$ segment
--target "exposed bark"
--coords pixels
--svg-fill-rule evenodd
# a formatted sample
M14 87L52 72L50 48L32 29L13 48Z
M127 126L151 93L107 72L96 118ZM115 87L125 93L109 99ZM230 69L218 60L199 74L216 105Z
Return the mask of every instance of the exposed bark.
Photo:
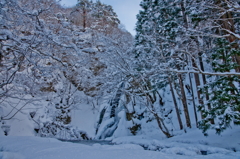
M84 31L85 31L87 24L87 12L85 8L83 8L83 25Z
M197 128L198 126L198 119L197 112L196 108L195 97L193 89L193 85L191 75L189 74L190 85L192 94L193 102L194 113L196 125Z
M172 96L175 108L177 116L180 129L181 131L183 128L183 126L180 114L176 99L172 84L172 81L170 77L168 75L169 86L170 84L170 89Z
M225 34L223 35L229 34L229 31L232 33L236 34L236 31L234 25L234 19L233 14L230 10L225 0L215 0L215 4L219 7L219 10L222 10L223 14L224 13L220 18L219 22L218 22L221 27L220 32L220 34ZM235 70L237 71L235 72L240 72L240 56L238 55L233 55L232 57L233 61L237 63L238 65L238 66ZM230 34L231 35L226 37L226 38L230 43L235 41L238 38L232 34ZM236 44L232 47L238 49L239 48L238 44Z
M181 74L178 74L179 81L181 92L181 98L183 106L185 116L186 120L186 123L187 127L191 128L191 122L188 109L187 101L184 88L182 76Z
M157 121L159 127L166 136L168 138L172 137L172 136L169 131L167 127L165 125L162 118L159 117L158 114L154 113L153 114Z
M204 103L201 97L201 93L199 89L198 88L201 86L199 74L198 73L194 73L194 76L197 89L197 97L198 99L199 105L203 105ZM193 65L193 67L196 67L196 65L195 61L192 61ZM203 119L203 115L201 111L201 119Z
M184 4L184 0L182 0L180 4L182 12L184 24L185 29L186 28L188 28L188 23L187 16L185 12L186 10Z
M186 120L188 127L191 127L190 119L188 110L187 105L186 97L185 96L185 92L183 87L182 82L180 82L182 95L183 97L183 103L184 109ZM193 102L194 112L196 124L196 127L198 127L198 120L196 107L195 98L193 90L193 86L192 81L190 74L191 73L188 73L191 87ZM183 18L184 26L187 30L188 28L188 21L186 13L186 9L185 7L184 0L182 0L180 4ZM200 82L199 77L197 74L194 74L197 86L197 87L200 86ZM201 100L200 95L200 91L198 91L198 96L199 98L197 99ZM180 74L179 79L181 79L181 75ZM196 65L196 64L194 61L193 63ZM199 103L201 102L203 101L199 101Z
M199 55L200 67L203 72L204 70L204 66L203 62L202 57L203 56ZM203 73L202 75L203 83L205 86L207 83L206 77ZM209 101L209 99L210 99L208 94L208 90L206 90L206 100ZM211 110L211 104L209 103L207 104L208 110ZM210 121L212 125L213 123L214 125L214 119L213 119Z
M163 119L156 113L154 106L151 99L153 98L150 98L151 95L145 91L141 86L140 88L142 92L145 96L148 102L147 104L147 108L150 112L151 113L152 113L157 121L158 125L158 126L160 129L166 136L168 138L172 137L173 135L172 136L165 124Z

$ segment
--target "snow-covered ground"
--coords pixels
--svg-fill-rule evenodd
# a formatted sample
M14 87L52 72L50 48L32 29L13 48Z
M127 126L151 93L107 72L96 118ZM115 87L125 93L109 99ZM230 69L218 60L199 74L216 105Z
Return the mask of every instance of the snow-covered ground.
M157 126L156 122L152 122L147 124L142 123L142 130L135 136L123 132L127 130L127 123L120 121L118 128L111 138L107 138L116 145L109 145L91 144L87 145L83 144L62 142L56 139L35 137L33 132L34 122L25 114L29 114L28 109L25 113L19 113L15 118L19 120L6 121L6 125L12 125L8 136L4 136L3 131L0 131L0 159L156 159L226 159L240 159L240 127L238 126L226 130L220 135L216 135L214 131L212 130L208 132L209 136L204 136L199 129L194 128L190 129L186 129L187 133L175 130L174 134L175 136L169 139L166 139ZM88 105L83 103L79 107L78 109L72 112L72 124L82 130L86 131L91 138L95 138L95 124L97 120L97 110L93 110ZM206 151L207 155L202 155L202 151Z
M174 132L174 137L167 139L159 129L157 125L156 121L146 123L145 121L142 121L142 127L141 131L137 133L137 136L133 136L129 133L125 133L128 129L126 120L120 120L118 127L112 137L107 139L112 141L115 145L100 145L99 143L86 145L85 144L62 142L56 139L35 137L33 131L34 127L34 123L28 115L30 110L26 109L24 113L20 113L16 115L16 120L8 121L4 125L11 125L11 127L8 136L4 136L3 131L0 131L0 159L240 159L240 127L238 126L226 130L220 135L216 135L214 131L212 130L208 132L209 136L204 136L199 129L194 128L190 129L186 129L187 133L176 130ZM97 115L99 112L83 102L76 110L72 111L72 125L86 132L91 138L95 138L96 121L100 118ZM123 117L123 113L120 113L121 119L125 119L127 117ZM203 155L201 151L206 151L207 155Z
M124 137L113 139L112 143L119 144L135 144L140 145L147 150L156 151L161 152L165 154L169 154L169 156L174 155L185 156L186 158L190 156L193 158L201 158L202 151L205 151L208 155L203 157L208 158L212 158L214 157L230 159L235 158L240 159L240 137L239 139L240 129L238 128L233 129L227 130L220 135L216 135L214 131L210 131L207 137L202 134L198 129L189 130L189 132L185 134L178 135L169 139L154 139L150 137L144 136L128 137Z
M0 159L114 159L185 159L240 159L240 137L239 139L240 129L236 128L226 132L220 136L210 133L208 137L204 137L199 130L191 130L186 134L179 135L170 139L155 139L145 136L133 136L117 138L112 141L114 143L120 145L101 145L99 144L87 145L75 143L62 142L56 139L46 138L19 136L0 136ZM202 155L200 151L207 151L207 155ZM144 150L143 146L150 150Z

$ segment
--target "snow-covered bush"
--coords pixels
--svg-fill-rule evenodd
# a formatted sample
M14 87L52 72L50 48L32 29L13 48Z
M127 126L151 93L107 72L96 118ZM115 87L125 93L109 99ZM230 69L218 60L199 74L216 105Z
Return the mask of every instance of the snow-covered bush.
M78 129L79 128L74 128L73 126L69 125L64 125L58 122L44 122L46 123L42 123L40 128L37 131L37 135L43 137L51 137L66 140L88 140L91 138L89 137L88 137L87 133Z

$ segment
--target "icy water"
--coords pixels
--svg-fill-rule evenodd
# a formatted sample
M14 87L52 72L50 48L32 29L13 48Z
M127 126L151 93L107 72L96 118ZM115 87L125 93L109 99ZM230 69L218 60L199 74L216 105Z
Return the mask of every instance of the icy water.
M103 140L69 140L57 139L63 142L64 142L79 143L80 144L90 145L91 146L95 144L106 145L114 145L111 141Z

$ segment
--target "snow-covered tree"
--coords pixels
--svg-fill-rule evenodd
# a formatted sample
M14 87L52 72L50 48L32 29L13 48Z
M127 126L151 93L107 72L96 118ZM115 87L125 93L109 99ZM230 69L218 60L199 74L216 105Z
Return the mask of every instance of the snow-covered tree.
M151 83L156 90L161 89L169 85L173 99L180 127L182 129L181 118L179 112L179 108L176 101L176 96L182 99L180 105L183 109L187 126L191 128L191 122L190 115L188 111L187 92L191 93L194 109L196 122L198 122L198 114L196 111L196 103L200 104L202 109L200 111L203 119L200 123L200 127L204 129L210 125L202 126L205 124L214 124L214 119L222 116L216 112L213 100L218 100L214 93L217 89L222 90L226 86L216 84L214 88L208 87L209 82L216 83L219 79L230 80L224 83L232 84L237 90L239 89L237 85L234 86L238 81L233 82L229 77L234 78L238 78L238 69L239 65L238 58L239 29L234 28L238 28L239 18L239 4L232 1L193 1L171 0L167 1L157 0L152 1L144 0L141 3L143 10L139 12L136 28L137 33L135 43L135 53L137 58L136 67L141 78ZM222 72L216 69L216 66L222 66L221 61L225 61L225 59L217 60L217 64L212 62L216 62L212 55L219 55L219 50L226 50L226 46L231 46L233 51L228 50L229 54L229 66L235 67L231 70L227 69ZM220 45L216 42L219 38L226 39L230 44L225 43ZM234 120L238 113L238 109L233 108L235 116L231 115L230 121ZM204 93L199 90L201 83L209 89L204 89ZM232 91L227 91L233 98L237 95ZM209 112L215 112L215 116L209 117ZM207 79L206 75L213 75L212 79ZM194 77L190 77L193 72ZM154 91L151 88L149 92ZM235 73L230 73L235 71Z
M60 137L59 133L65 131L70 137L74 130L71 127L71 112L85 97L92 104L88 104L96 109L101 104L103 96L107 95L111 99L108 94L112 93L118 88L114 87L121 82L122 74L118 74L118 70L113 61L114 54L122 54L131 45L132 37L129 33L119 27L119 21L111 6L106 5L89 1L80 1L78 6L71 8L62 8L55 0L23 0L17 1L11 0L9 1L1 1L0 46L1 50L1 88L1 113L0 115L1 121L12 120L18 113L29 114L29 118L35 124L35 131L42 136L51 136ZM79 17L83 19L83 24L75 21ZM94 15L97 13L105 15L97 17ZM82 18L77 13L85 14ZM74 131L79 131L75 128Z

